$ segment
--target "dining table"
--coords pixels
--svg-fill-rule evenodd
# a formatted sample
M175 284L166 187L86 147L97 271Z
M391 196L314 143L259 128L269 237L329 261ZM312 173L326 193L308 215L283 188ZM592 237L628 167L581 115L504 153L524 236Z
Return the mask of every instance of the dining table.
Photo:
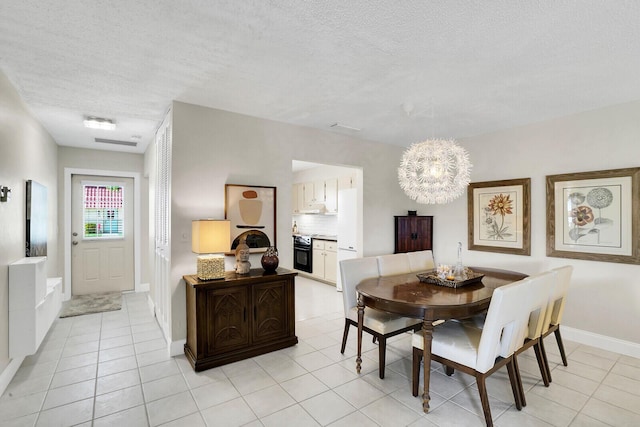
M527 274L501 269L478 267L468 267L478 276L483 275L480 280L458 287L452 287L421 281L416 273L411 273L365 279L356 286L358 297L358 336L356 366L357 374L361 371L362 332L365 306L404 316L423 320L421 331L424 341L423 349L424 373L423 411L428 413L430 397L429 390L432 335L435 321L467 318L483 312L488 309L494 289L526 278ZM423 277L436 272L421 272Z

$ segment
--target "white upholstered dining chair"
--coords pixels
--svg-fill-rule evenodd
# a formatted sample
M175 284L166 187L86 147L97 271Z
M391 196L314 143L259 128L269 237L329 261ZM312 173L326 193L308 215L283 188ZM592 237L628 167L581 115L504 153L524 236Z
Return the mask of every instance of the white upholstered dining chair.
M549 387L548 372L548 365L541 341L547 315L549 296L556 285L557 279L557 275L555 271L546 271L529 277L535 287L531 290L535 293L535 298L544 301L546 294L547 303L540 307L534 307L534 309L530 314L527 328L521 345L516 350L514 354L514 363L519 379L522 406L526 406L526 399L520 376L517 359L517 356L533 346L542 379L545 386Z
M482 328L477 327L473 322L446 322L434 329L431 354L432 360L442 363L447 367L447 375L453 373L453 369L475 376L485 419L487 426L493 425L486 385L486 378L503 366L507 367L516 407L521 410L521 395L522 389L514 361L514 353L521 345L528 329L530 314L536 310L545 311L548 295L535 290L540 281L527 278L498 288L494 292ZM412 390L415 397L418 393L420 365L423 353L423 335L416 332L413 336L413 369ZM423 369L429 369L428 365Z
M540 341L541 348L545 363L547 379L551 383L551 375L548 360L544 346L544 338L552 333L554 333L564 367L568 365L565 351L560 332L560 325L562 318L572 275L573 266L567 265L550 270L556 273L556 284L552 289L550 296Z
M363 280L368 278L379 277L377 260L374 256L340 261L340 271L343 289L343 299L345 318L345 323L341 348L341 353L344 353L350 325L357 328L358 322L356 286ZM377 339L379 348L379 377L383 380L385 373L386 340L390 337L406 332L421 328L422 323L420 319L408 318L367 307L364 314L363 330Z
M432 250L424 250L422 251L408 252L407 256L409 260L410 268L411 272L419 272L431 270L435 269L435 263Z
M380 276L389 276L410 273L411 269L408 257L406 253L399 253L395 254L389 254L377 256L377 264Z

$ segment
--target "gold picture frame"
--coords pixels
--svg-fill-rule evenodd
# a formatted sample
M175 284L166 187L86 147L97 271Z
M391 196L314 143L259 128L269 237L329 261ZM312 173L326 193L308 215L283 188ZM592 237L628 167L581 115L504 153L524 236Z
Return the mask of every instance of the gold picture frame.
M468 249L473 250L504 253L529 256L531 251L530 210L530 178L516 179L470 183L467 191L468 205Z
M608 262L640 264L639 236L640 216L640 168L627 168L621 169L552 175L546 176L547 218L547 256Z
M230 221L231 231L231 245L230 249L232 252L244 237L251 252L264 252L270 246L276 247L276 187L245 185L225 184L225 218Z

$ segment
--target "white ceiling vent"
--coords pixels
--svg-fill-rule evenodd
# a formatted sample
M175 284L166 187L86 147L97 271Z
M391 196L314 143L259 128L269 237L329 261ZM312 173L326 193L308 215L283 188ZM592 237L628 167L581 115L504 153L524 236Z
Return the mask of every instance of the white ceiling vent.
M332 128L334 128L347 130L357 132L361 131L361 129L359 128L354 127L339 123L334 123L329 126Z
M129 141L116 140L99 138L95 138L95 142L100 143L113 144L118 145L122 145L127 146L136 147L138 143L137 142Z

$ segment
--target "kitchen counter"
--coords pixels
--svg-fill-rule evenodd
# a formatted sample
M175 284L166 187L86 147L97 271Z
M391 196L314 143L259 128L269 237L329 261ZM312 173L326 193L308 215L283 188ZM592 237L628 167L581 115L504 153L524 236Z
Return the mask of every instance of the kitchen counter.
M312 239L322 240L331 241L337 242L337 236L335 235L324 235L318 234L316 235L311 235Z
M331 235L315 234L297 233L293 233L292 236L308 236L312 238L313 239L322 240L333 241L337 242L337 235Z

